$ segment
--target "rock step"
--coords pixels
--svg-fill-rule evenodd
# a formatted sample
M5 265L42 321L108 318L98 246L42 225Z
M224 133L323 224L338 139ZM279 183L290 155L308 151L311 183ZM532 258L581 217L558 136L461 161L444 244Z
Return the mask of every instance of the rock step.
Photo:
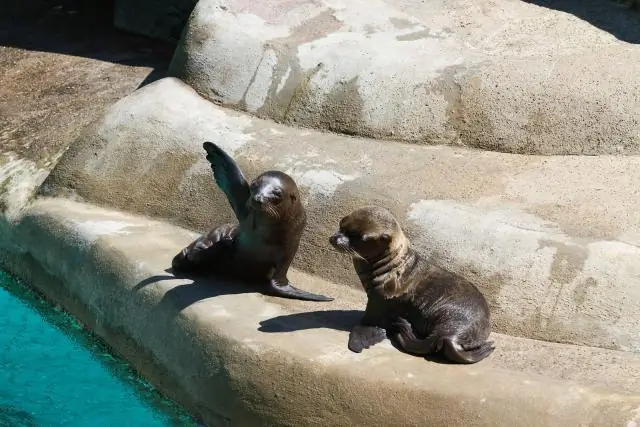
M200 0L192 13L170 67L170 74L184 80L205 98L279 122L375 138L395 139L414 143L459 145L501 152L554 155L571 154L640 154L640 16L610 1L557 2L508 0L431 0L419 2L403 0L299 0L266 3L241 0Z
M633 426L640 421L640 401L635 380L640 377L640 356L628 353L535 341L493 334L497 347L492 356L475 365L444 365L400 353L386 341L358 355L346 349L348 330L357 322L365 303L363 293L294 270L291 278L310 290L338 297L332 303L312 303L267 297L244 290L240 284L201 282L177 279L165 272L174 253L196 236L193 232L146 218L59 199L42 199L31 205L19 223L0 222L2 234L0 262L86 323L164 392L180 402L209 425L350 426L469 426Z
M73 143L41 188L41 195L70 197L117 209L161 218L201 232L234 218L227 201L215 185L201 145L206 140L214 141L234 156L250 179L268 169L282 169L299 182L310 220L294 266L330 281L361 289L348 258L331 250L327 240L343 215L362 205L379 204L392 210L404 226L414 245L442 266L470 278L480 286L491 304L495 330L515 336L638 352L640 348L640 227L639 157L552 157L513 155L442 146L432 147L353 138L282 126L211 104L178 79L164 78L115 103L98 122Z

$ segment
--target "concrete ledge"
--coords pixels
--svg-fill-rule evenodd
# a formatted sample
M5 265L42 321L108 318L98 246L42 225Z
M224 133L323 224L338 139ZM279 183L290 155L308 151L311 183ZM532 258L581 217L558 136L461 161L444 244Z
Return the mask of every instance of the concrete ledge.
M119 351L129 354L135 367L153 381L163 377L164 389L211 426L229 425L248 426L470 426L635 426L640 420L640 397L635 380L640 376L640 356L627 353L526 340L494 334L498 349L488 360L469 366L437 364L397 352L387 341L357 356L346 349L347 330L355 324L365 303L363 293L294 271L293 279L312 290L338 296L336 302L322 304L276 299L251 292L239 284L178 280L164 272L175 250L194 237L193 233L160 222L68 201L43 199L31 206L18 224L1 220L0 263L15 274L31 279L34 285L85 321ZM52 292L52 282L63 289Z
M640 71L640 16L629 13L611 1L583 0L572 15L552 8L568 7L567 3L511 0L470 0L417 2L401 0L353 0L346 2L300 0L265 3L242 0L200 0L192 13L170 68L170 74L184 80L207 99L281 122L369 137L401 140L424 144L451 144L512 153L549 154L640 154L640 95L638 78ZM575 15L596 17L600 28Z
M41 194L64 196L165 219L200 232L234 217L225 198L215 186L201 147L204 140L212 140L232 153L250 178L271 167L285 170L298 180L309 215L309 224L294 265L311 274L361 289L349 259L332 251L327 241L341 217L356 207L377 202L393 211L405 226L415 246L444 266L477 282L490 301L496 331L531 338L640 352L640 211L640 194L635 183L640 182L640 157L546 157L513 155L443 147L415 146L344 137L289 128L214 106L177 79L167 78L151 84L116 103L98 123L72 144L42 187Z

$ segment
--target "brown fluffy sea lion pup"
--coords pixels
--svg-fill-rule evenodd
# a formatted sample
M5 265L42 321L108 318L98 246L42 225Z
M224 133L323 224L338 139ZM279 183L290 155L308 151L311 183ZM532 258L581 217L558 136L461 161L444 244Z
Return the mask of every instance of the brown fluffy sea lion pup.
M354 267L367 294L368 300L365 312L360 324L350 332L348 345L349 349L357 353L382 341L388 335L407 353L424 356L440 353L453 362L468 364L475 363L489 356L495 349L492 341L487 341L491 330L489 309L485 298L475 285L463 278L434 265L412 249L409 241L396 219L388 210L378 207L364 207L354 211L340 220L339 229L329 240L333 247L352 256Z

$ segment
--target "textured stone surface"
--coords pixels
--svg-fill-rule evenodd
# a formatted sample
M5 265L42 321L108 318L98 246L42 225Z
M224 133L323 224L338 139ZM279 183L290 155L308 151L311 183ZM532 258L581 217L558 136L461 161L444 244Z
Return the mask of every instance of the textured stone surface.
M513 153L559 154L640 154L640 17L609 1L593 0L555 2L538 0L431 0L427 1L387 0L319 1L297 0L266 3L243 0L201 0L196 6L177 49L170 70L210 100L285 123L330 130L336 132L409 141L424 144L452 144Z
M135 33L172 42L178 41L191 12L198 0L114 0L115 5L114 24L119 28Z
M134 90L147 79L155 67L166 68L172 55L166 44L127 34L114 30L104 3L87 2L82 0L41 1L3 0L0 5L0 211L15 217L55 163L60 155L90 122L99 117L107 106Z
M477 282L490 301L496 331L518 336L640 352L640 234L639 157L549 157L513 155L456 148L421 146L365 140L284 127L240 113L214 106L177 79L166 78L138 90L109 109L107 114L73 144L44 183L40 194L64 196L164 219L198 231L234 219L230 207L213 182L201 143L209 139L231 152L250 178L273 167L290 173L300 185L310 221L294 266L334 282L360 287L349 260L331 249L327 240L342 216L358 206L378 203L394 211L417 248L444 266Z
M640 356L627 353L526 340L493 334L498 349L487 359L475 365L447 365L401 354L386 341L358 355L346 349L347 332L357 321L365 304L363 293L293 271L292 278L311 290L337 296L333 303L321 304L264 297L237 284L181 281L165 273L175 249L187 243L195 234L159 222L62 200L42 200L34 203L20 223L9 225L0 219L3 236L0 264L28 280L55 301L63 305L132 362L138 370L212 427L224 425L245 426L475 426L631 426L640 421L640 396L636 387L640 371Z

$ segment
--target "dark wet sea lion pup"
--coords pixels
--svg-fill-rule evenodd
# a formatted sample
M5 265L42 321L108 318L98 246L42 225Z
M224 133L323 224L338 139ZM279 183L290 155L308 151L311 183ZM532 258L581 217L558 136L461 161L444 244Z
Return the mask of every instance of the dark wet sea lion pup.
M279 171L266 171L249 184L236 163L227 153L211 142L205 142L203 146L207 153L207 159L211 164L216 183L225 194L240 224L223 224L200 237L183 249L173 258L172 267L178 273L211 273L229 276L255 283L264 283L264 294L287 298L314 301L333 301L330 297L311 293L295 288L287 278L287 273L297 251L302 233L306 224L306 213L301 201L297 185L289 175Z
M407 353L424 356L440 352L450 361L468 364L478 362L492 353L495 348L492 341L487 341L491 330L489 308L483 295L471 282L432 264L411 248L410 243L394 216L386 209L378 207L366 207L354 211L341 220L338 232L331 236L330 242L335 248L352 256L355 269L367 293L368 300L365 312L360 324L350 332L348 348L357 353L382 341L388 335Z

